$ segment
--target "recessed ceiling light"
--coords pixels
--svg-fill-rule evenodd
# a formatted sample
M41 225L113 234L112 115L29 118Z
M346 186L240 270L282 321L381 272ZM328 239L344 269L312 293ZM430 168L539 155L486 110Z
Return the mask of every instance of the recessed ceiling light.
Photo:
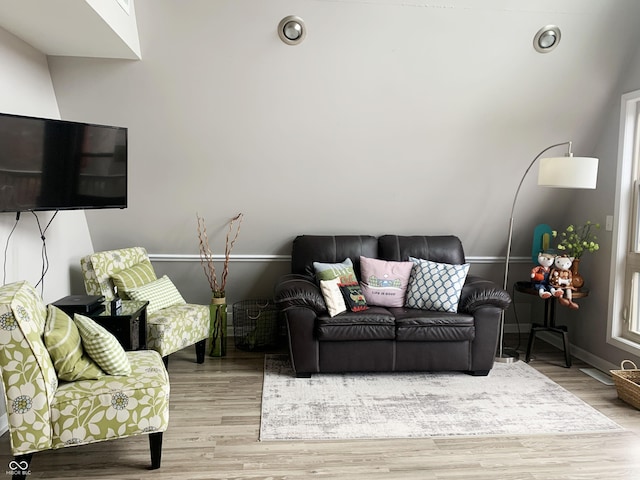
M552 25L547 25L539 30L534 37L533 44L535 50L541 53L547 53L556 48L560 41L561 37L561 33L559 27Z
M278 26L278 35L283 42L289 45L296 45L302 42L306 35L306 27L302 18L294 15L290 15L281 20Z

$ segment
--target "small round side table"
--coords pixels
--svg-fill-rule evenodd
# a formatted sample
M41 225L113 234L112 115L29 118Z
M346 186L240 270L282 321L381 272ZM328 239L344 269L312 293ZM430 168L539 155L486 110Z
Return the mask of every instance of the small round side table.
M567 368L571 367L572 362L571 358L569 336L567 327L563 325L556 325L555 320L555 310L557 302L555 297L545 298L544 320L543 324L536 323L532 323L528 341L525 361L529 363L536 335L539 332L548 331L562 335L563 341L563 347L565 358L565 363ZM538 292L529 281L520 281L515 283L514 287L516 291L535 296L540 298ZM589 289L581 288L572 292L572 298L575 300L589 296Z

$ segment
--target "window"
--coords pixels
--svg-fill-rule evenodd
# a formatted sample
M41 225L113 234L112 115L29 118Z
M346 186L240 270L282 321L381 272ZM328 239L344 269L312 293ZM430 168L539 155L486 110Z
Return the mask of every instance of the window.
M640 90L626 94L622 97L616 195L616 224L614 228L610 295L612 300L609 316L609 335L608 342L639 355L640 345Z

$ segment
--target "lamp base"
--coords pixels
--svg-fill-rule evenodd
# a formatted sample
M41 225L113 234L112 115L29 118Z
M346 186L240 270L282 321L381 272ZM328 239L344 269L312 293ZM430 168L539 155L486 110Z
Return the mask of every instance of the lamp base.
M495 361L499 363L506 363L508 364L516 362L519 360L519 354L516 350L510 349L503 349L501 354L495 357Z

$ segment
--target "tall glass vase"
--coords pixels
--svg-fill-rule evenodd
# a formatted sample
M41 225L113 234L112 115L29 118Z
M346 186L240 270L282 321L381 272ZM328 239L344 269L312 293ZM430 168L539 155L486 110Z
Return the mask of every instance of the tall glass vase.
M220 297L216 297L215 294L211 301L210 310L210 351L209 355L215 357L221 357L226 355L226 348L227 312L226 298L224 296Z

